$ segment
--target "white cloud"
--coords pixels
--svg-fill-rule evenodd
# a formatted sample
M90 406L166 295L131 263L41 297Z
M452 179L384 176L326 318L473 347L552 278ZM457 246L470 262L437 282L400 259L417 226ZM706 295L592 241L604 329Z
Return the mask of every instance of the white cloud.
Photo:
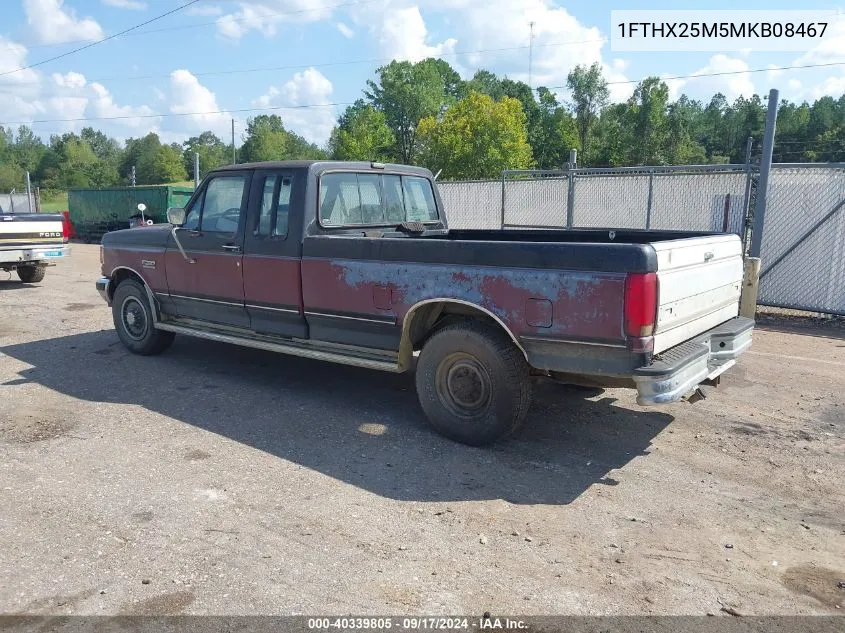
M343 22L337 22L336 25L337 30L346 38L352 38L355 34L353 30Z
M756 91L751 78L751 74L747 72L749 68L747 61L719 53L711 57L707 65L690 75L694 75L687 80L667 80L673 95L684 93L693 98L703 98L708 99L717 93L723 93L729 102L740 96L751 97ZM736 73L732 74L710 76L703 76L713 73L722 73L725 72Z
M221 16L217 21L218 32L227 39L238 40L252 30L257 31L266 37L271 37L276 34L278 25L285 22L305 23L318 21L329 18L332 12L332 7L319 0L240 0L238 11Z
M318 106L322 105L326 107L288 108L280 109L279 113L285 126L313 143L322 144L326 142L334 125L336 117L336 108L330 105L333 85L320 71L312 67L297 73L280 88L271 85L265 94L257 98L253 103L257 107L264 108L276 106Z
M152 124L148 118L156 112L145 104L137 107L127 105L123 106L116 104L110 92L100 83L94 82L89 85L91 96L89 100L87 112L98 118L105 118L120 117L121 124L131 128L139 128L148 127Z
M113 7L134 10L145 10L148 5L144 2L136 0L101 0L102 4Z
M394 59L416 62L428 57L435 57L452 53L457 42L455 38L450 38L438 44L432 45L427 44L428 32L425 23L418 7L414 6L409 8L392 10L385 12L380 31L380 44L383 55Z
M27 17L27 21L40 43L47 44L58 44L71 41L82 40L98 40L104 36L104 32L98 23L90 17L78 18L74 10L64 6L64 0L23 0L23 7Z
M629 82L628 78L625 72L630 65L630 60L615 58L610 65L603 65L603 75L608 82L609 96L611 102L622 102L627 100L632 94L636 84Z
M12 72L27 65L27 59L28 51L26 47L19 43L0 36L0 72L9 73L0 76L0 84L3 92L27 93L37 89L40 79L40 73L33 69L20 70Z
M830 27L830 31L818 45L809 51L799 57L793 62L793 66L821 63L825 63L845 61L845 21L841 20L834 20Z
M222 14L223 10L219 6L200 4L196 4L185 9L185 14L193 16L217 16Z
M64 87L73 89L83 87L86 83L86 77L80 73L71 71L63 75L59 73L54 73L52 76L54 82L60 87Z
M170 109L172 113L185 115L182 119L187 122L181 126L199 132L210 129L219 135L224 134L230 123L231 116L225 112L221 112L214 92L202 85L196 77L188 70L182 69L171 72L170 83L171 102ZM194 113L208 113L206 114L192 114Z

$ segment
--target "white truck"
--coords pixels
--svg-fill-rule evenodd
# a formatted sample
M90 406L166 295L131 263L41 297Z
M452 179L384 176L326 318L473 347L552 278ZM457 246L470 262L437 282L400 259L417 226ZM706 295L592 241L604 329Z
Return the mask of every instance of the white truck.
M0 269L8 272L16 271L20 280L26 283L36 283L42 281L46 273L46 269L58 259L69 255L70 249L68 242L69 228L63 215L39 213L30 214L0 213Z

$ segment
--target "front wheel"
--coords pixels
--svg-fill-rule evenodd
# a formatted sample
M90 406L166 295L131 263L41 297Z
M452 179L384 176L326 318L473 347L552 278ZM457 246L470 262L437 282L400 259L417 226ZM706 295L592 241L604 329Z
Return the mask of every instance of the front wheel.
M42 281L46 274L46 265L37 265L35 266L19 266L17 269L17 274L21 281L25 283L37 283Z
M532 391L528 365L521 352L507 336L497 328L481 321L465 320L444 326L430 337L420 353L416 373L416 388L420 403L430 422L438 432L456 441L475 446L488 444L512 434L523 422L530 406Z
M175 335L171 332L167 332L155 329L153 315L143 286L135 280L127 279L120 283L114 294L112 305L113 319L116 331L121 341L131 352L141 355L153 355L163 352L172 344Z

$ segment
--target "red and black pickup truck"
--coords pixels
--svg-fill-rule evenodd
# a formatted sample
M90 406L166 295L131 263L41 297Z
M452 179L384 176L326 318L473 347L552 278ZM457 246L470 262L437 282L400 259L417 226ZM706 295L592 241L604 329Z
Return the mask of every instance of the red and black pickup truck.
M177 333L290 354L396 372L415 370L419 401L435 429L458 441L478 445L499 439L518 428L530 406L533 377L544 376L575 385L636 387L640 404L656 404L686 399L703 383L713 384L750 344L754 321L737 316L743 268L740 240L734 235L627 230L495 231L449 230L433 177L426 169L378 163L290 161L235 165L210 172L184 209L168 210L170 224L111 232L102 238L102 276L96 287L112 309L117 334L129 350L142 355L165 351Z

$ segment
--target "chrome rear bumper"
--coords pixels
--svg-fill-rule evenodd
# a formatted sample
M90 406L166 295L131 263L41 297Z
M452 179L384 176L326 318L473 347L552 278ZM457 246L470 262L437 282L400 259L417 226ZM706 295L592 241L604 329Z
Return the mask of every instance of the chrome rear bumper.
M664 404L679 401L696 389L703 381L717 377L735 363L737 357L751 346L754 320L743 317L736 317L688 341L657 355L651 365L635 369L633 376L638 391L637 402L641 405Z

